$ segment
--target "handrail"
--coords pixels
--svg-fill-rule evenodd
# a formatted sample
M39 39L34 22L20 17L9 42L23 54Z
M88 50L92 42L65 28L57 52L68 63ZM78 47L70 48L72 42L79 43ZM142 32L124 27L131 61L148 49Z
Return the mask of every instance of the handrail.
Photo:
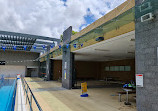
M39 111L43 111L41 107L36 99L29 86L25 80L24 78L21 78L23 84L24 94L26 93L26 104L27 102L27 98L29 103L30 109L30 111L33 111L32 106L32 97L34 101L35 101L36 105L37 106ZM28 90L29 90L31 94L30 98L29 100L28 94ZM27 85L27 90L26 88ZM25 87L25 85L26 85L26 86Z

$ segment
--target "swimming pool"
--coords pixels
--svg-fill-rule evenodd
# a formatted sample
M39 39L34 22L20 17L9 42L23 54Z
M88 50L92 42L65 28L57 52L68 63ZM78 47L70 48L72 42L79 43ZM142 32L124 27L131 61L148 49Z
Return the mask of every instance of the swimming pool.
M0 111L14 111L14 107L15 99L16 91L15 93L16 89L15 91L16 85L16 79L3 79L5 80L0 80Z

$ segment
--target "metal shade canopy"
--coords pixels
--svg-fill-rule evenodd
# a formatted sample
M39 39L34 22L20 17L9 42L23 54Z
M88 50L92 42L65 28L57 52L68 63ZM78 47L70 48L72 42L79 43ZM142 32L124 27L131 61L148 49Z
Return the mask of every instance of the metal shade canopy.
M51 45L55 45L55 41L58 45L60 43L60 39L48 37L42 36L34 35L19 33L4 31L0 31L0 51L1 49L2 51L5 46L5 50L15 50L16 47L16 50L21 51L25 51L40 52L44 51L44 50L43 46L47 46L46 47ZM33 45L37 47L34 49Z

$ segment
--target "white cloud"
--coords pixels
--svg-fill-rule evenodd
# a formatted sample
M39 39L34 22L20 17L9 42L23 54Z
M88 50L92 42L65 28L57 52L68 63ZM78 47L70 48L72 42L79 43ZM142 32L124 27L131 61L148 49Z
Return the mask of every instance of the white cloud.
M91 24L85 24L81 26L81 30L85 28L89 25Z
M1 13L0 20L0 30L4 30L8 31L25 33L41 35L45 36L49 36L57 38L59 38L62 33L67 27L72 26L73 26L73 30L79 31L79 27L83 24L86 24L84 17L88 14L94 15L95 20L99 18L111 10L125 1L126 0L67 0L67 1L64 6L64 2L60 0L0 0L0 15ZM86 10L90 9L90 11L89 12Z

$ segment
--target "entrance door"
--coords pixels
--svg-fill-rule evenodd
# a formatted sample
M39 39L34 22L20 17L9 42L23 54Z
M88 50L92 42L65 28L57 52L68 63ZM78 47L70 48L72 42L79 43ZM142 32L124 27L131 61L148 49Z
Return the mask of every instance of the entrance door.
M38 75L38 68L27 68L27 73L26 77L37 77Z

